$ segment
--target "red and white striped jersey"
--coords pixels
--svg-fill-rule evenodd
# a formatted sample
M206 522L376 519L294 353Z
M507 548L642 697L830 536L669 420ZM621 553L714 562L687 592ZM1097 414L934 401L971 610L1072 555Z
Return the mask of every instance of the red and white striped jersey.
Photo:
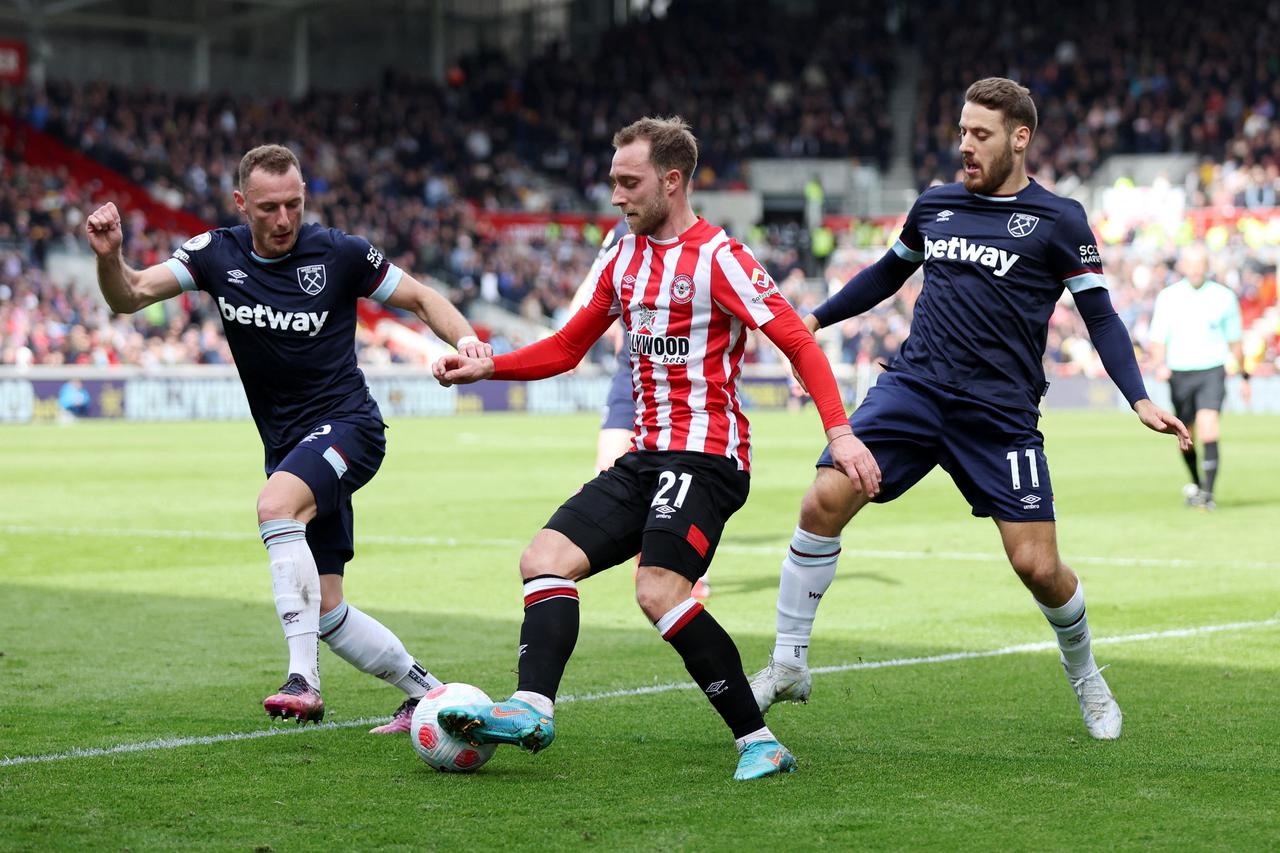
M608 300L610 315L623 317L630 353L636 409L636 449L656 451L699 451L733 458L740 470L750 470L749 426L736 385L743 358L747 331L793 310L750 250L701 218L677 238L664 241L630 234L622 239L602 258L592 303L600 307Z

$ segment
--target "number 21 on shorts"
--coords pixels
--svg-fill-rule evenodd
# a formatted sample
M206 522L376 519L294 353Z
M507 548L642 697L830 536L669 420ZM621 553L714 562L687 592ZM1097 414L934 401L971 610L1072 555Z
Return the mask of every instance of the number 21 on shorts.
M679 480L680 486L671 504L676 508L682 507L690 488L692 480L692 474L685 472L681 473L677 476L674 472L664 470L659 473L659 481L660 487L653 499L651 507L669 504L667 494Z

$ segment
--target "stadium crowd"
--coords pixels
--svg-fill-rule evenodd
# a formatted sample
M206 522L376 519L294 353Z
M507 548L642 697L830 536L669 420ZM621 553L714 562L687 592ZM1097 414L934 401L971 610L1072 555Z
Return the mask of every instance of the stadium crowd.
M1031 89L1039 108L1040 130L1029 155L1029 170L1068 192L1111 154L1188 153L1202 156L1206 165L1194 178L1195 204L1228 198L1247 206L1273 206L1280 160L1280 126L1276 123L1280 92L1273 44L1280 35L1280 6L1242 0L1220 0L1209 15L1197 4L1169 4L1153 15L1151 5L1137 0L1092 0L1071 4L1034 0L1010 4L991 2L961 3L950 0L913 17L916 39L925 61L920 83L914 153L919 186L952 178L958 165L955 139L961 104L956 96L956 81L999 75L1012 76Z
M170 94L97 85L0 88L0 108L119 172L161 201L220 225L240 221L230 199L240 155L263 139L283 140L298 150L306 171L310 217L367 237L401 267L445 282L464 312L476 301L499 303L527 319L559 325L595 252L594 237L566 228L498 233L484 214L501 208L546 211L596 209L609 191L603 180L612 130L642 111L696 116L704 148L697 180L702 187L734 186L750 157L854 156L885 168L891 155L887 90L894 72L892 32L881 5L859 0L821 27L805 16L781 16L768 32L744 24L748 15L717 19L678 3L667 18L629 25L611 34L595 52L574 56L557 47L522 68L503 55L483 52L461 60L440 86L388 73L378 89L356 94L315 93L295 102ZM1033 0L1013 6L988 5L974 14L929 14L907 6L894 26L913 37L927 61L922 65L914 156L920 183L955 179L956 80L1010 72L1030 85L1042 109L1032 166L1046 183L1068 190L1112 152L1186 151L1204 158L1187 183L1190 203L1272 208L1280 195L1280 79L1266 63L1277 16L1222 15L1213 33L1191 27L1179 9L1151 19L1134 2L1066 7ZM228 358L214 313L200 296L184 297L130 317L111 317L96 299L53 281L46 259L61 249L80 251L82 218L96 192L63 170L40 170L5 154L0 192L0 363L218 364ZM878 253L844 245L818 265L809 251L808 234L795 226L769 226L745 236L799 308L810 308L824 295L814 282L841 283ZM1109 252L1106 260L1117 309L1141 344L1155 293L1174 276L1167 245ZM848 362L884 360L907 335L918 280L866 318L841 325L840 349ZM1058 374L1100 370L1069 300L1054 317L1046 359ZM1215 272L1247 299L1265 276L1235 244L1215 257ZM141 266L161 261L181 237L132 223L125 255ZM360 356L373 364L414 359L392 341L362 328ZM991 30L993 19L1003 21L991 50L976 54L966 47ZM609 56L628 55L627 75ZM1167 62L1171 44L1186 62ZM711 40L724 48L714 53L698 48ZM1262 360L1276 358L1274 337Z

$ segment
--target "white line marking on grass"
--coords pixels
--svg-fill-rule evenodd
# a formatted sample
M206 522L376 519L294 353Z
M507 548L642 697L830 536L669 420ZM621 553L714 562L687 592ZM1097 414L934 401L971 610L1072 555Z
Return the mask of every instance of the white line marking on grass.
M132 529L19 525L2 525L0 531L11 534L153 538L258 542L258 537L252 533L196 530L180 530L141 528ZM1116 567L1157 568L1216 568L1280 570L1280 562L1223 559L1195 560L1170 558L1092 557L1068 555L1067 563ZM899 560L932 560L952 562L1006 563L1006 557L996 553L921 550L845 549L842 555L862 559ZM360 541L371 544L436 547L522 547L528 543L528 539L500 538L377 535L360 535ZM743 544L726 541L719 544L718 553L781 555L789 540L778 539L776 544Z
M0 527L0 531L13 534L76 536L93 536L123 538L149 538L257 542L257 537L251 533L218 531L132 528L60 527L51 526L5 525ZM489 539L423 536L361 535L359 541L371 544L380 544L443 547L517 547L527 544L527 540L498 538Z
M85 758L163 750L198 745L206 745L296 734L317 730L334 730L370 726L385 722L385 717L367 717L354 720L288 728L276 728L208 736L163 738L100 748L78 748L61 752L0 758L0 768ZM927 656L852 663L812 668L812 674L824 674L972 660L1057 649L1057 642L1047 641L1009 646L985 651L966 651ZM1094 645L1108 645L1164 639L1192 637L1216 633L1280 626L1280 618L1240 622L1095 638ZM561 696L557 703L588 702L669 692L696 688L693 682L668 682L639 687Z
M0 759L0 767L4 767L35 763L44 763L79 758L90 758L111 755L162 750L197 745L205 745L262 738L297 734L310 730L338 729L377 725L387 722L385 717L372 717L337 723L322 723L311 726L296 725L292 728L277 728L219 735L188 737L172 737L99 748L76 748L62 752Z

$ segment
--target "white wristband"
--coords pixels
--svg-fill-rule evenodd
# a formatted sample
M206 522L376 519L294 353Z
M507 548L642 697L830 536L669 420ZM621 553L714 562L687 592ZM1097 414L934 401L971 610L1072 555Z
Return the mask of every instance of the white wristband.
M480 341L476 335L467 335L460 338L455 345L455 349L459 350L468 343L475 343L479 345Z

